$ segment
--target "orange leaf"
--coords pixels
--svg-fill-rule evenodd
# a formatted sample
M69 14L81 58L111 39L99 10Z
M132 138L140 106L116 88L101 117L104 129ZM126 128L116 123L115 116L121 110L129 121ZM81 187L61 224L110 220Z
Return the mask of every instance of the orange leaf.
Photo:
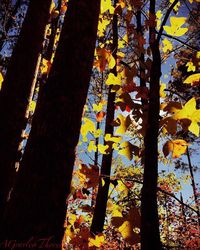
M185 153L188 145L189 145L186 141L181 139L176 139L178 140L168 141L166 142L163 147L163 152L165 157L169 155L172 151L172 158L178 158L183 154Z
M96 114L96 118L97 122L101 122L103 119L106 113L102 111L101 111Z

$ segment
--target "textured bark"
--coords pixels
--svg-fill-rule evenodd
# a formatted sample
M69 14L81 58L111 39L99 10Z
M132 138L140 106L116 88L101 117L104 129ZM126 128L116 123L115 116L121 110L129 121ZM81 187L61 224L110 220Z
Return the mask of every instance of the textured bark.
M155 28L150 27L149 41L153 59L151 68L150 77L149 109L148 110L148 119L145 137L144 140L145 149L144 162L144 172L142 192L141 203L141 250L150 250L152 249L157 250L161 249L160 237L159 232L159 222L157 206L157 189L158 167L158 142L159 120L159 94L161 70L161 60L159 48L159 43L156 37ZM155 15L155 0L150 0L150 14Z
M94 211L92 223L90 231L94 234L97 234L103 231L104 223L105 220L107 203L109 187L110 183L110 176L112 160L112 153L111 151L108 155L104 154L102 159L101 172L100 174L103 176L106 175L106 177L100 177L99 185L96 199L96 203ZM105 134L107 133L113 135L113 131L114 131L112 123L114 119L115 107L115 102L114 104L116 94L114 93L116 92L111 92L112 86L110 86L109 89L108 97L107 112L105 130ZM117 58L116 53L117 53L118 41L118 32L117 19L117 15L113 15L113 35L112 54L115 59ZM111 71L114 75L117 75L116 65ZM102 185L102 178L105 182L103 186ZM115 6L117 1L115 0Z
M29 140L23 157L17 182L4 219L4 230L2 233L4 238L14 238L20 240L26 240L32 237L40 238L51 237L51 242L59 244L61 243L64 231L63 227L66 213L66 198L70 191L70 187L75 155L75 148L78 142L83 108L86 99L90 78L92 68L98 21L98 17L100 6L100 0L71 0L68 4L68 8L55 57L48 79L42 90L36 109Z
M49 11L51 0L46 0L42 1L38 0L32 0L30 3L17 44L13 52L10 64L7 71L0 95L0 120L1 118L0 127L0 216L2 215L2 211L6 202L10 190L11 190L16 173L15 168L15 163L20 159L21 155L17 150L22 139L21 137L22 131L25 128L27 119L25 117L26 111L30 97L35 72L37 65L38 57L42 49L42 45L44 38L45 29L49 16Z

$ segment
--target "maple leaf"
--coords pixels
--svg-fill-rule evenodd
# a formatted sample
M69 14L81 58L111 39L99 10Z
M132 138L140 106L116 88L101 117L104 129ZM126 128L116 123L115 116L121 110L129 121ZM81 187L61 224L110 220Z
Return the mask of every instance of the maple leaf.
M187 62L186 66L188 67L187 69L187 73L188 72L192 71L195 72L196 68L196 67L193 63L192 61L188 62Z
M111 222L118 230L121 234L125 241L132 245L140 242L140 238L139 233L135 233L133 230L135 229L133 228L140 228L140 214L137 208L136 207L132 207L126 216L123 217L121 212L118 212L116 215L118 216L113 216Z
M92 105L93 107L93 111L95 112L99 112L103 110L103 106L108 102L104 100L101 100L98 104L94 104Z
M181 26L186 23L187 18L183 17L170 17L170 22L171 26L163 26L164 29L168 35L175 36L181 36L185 34L188 30L188 28L182 28Z
M110 23L110 20L104 18L100 18L99 20L98 27L98 35L99 37L103 37L104 35L104 33L107 27Z
M196 99L193 97L184 105L182 109L176 112L172 117L173 119L178 120L180 121L182 126L184 130L188 130L197 136L199 136L199 127L198 122L200 122L200 109L197 110L196 107Z
M97 122L101 122L103 119L106 113L103 111L101 111L97 113L96 116L96 120Z
M0 89L1 91L3 81L4 79L2 73L0 71Z
M89 143L88 148L88 152L92 152L92 151L96 152L97 148L94 141L92 139Z
M101 14L107 11L111 12L109 13L112 14L113 14L115 9L112 5L112 1L110 0L101 0Z
M36 102L33 100L32 100L29 105L29 112L34 112L36 107Z
M200 83L200 73L195 73L197 74L193 74L186 78L183 83L188 84L192 84L190 85L194 86Z
M102 233L97 234L99 235L95 235L95 238L91 237L89 237L89 241L88 246L90 247L94 247L92 246L98 247L98 248L102 246L102 245L105 241L104 236Z
M166 97L166 93L163 91L166 89L166 85L163 83L161 83L160 86L160 96L161 98L165 98Z
M49 74L51 66L52 65L50 61L43 58L42 60L41 71L42 74Z
M163 149L164 156L167 157L172 151L172 158L178 158L183 154L186 152L187 148L188 144L189 145L186 141L181 139L176 139L178 140L174 140L168 141L164 144Z
M109 145L98 144L98 149L101 154L107 154L107 150L109 147Z
M83 138L83 141L87 141L87 138L86 137L88 132L92 132L91 133L95 132L96 128L95 123L91 120L85 117L83 119L83 124L82 124L80 132Z
M116 126L120 126L116 129L115 133L118 135L122 135L124 134L131 123L129 116L126 117L121 114L119 114L114 122L115 127Z
M112 73L109 73L108 77L105 83L107 84L105 85L121 85L122 83L121 78L116 76Z
M95 59L94 66L98 68L100 72L103 72L105 69L107 64L108 66L108 68L111 69L115 66L116 63L114 57L113 58L112 53L104 48L97 48L96 51L97 59L96 61Z
M173 48L173 46L171 42L166 38L165 37L162 41L163 45L163 48L162 49L164 53L165 53L172 50Z
M118 150L118 154L125 156L130 160L132 160L133 156L133 152L136 154L134 155L139 155L139 148L136 146L127 141L123 142L119 145L120 146L114 149Z

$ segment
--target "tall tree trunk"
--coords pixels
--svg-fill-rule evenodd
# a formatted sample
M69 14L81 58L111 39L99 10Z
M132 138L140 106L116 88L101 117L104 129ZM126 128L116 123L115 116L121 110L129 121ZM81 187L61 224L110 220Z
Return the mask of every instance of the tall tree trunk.
M149 41L153 59L151 68L150 77L150 89L149 98L148 119L145 137L144 140L145 149L144 164L144 172L142 192L141 203L141 250L148 250L152 249L156 250L161 249L160 237L159 232L159 222L157 206L157 189L158 167L158 141L159 119L159 88L161 72L161 60L159 48L159 43L156 37L155 28L150 26L149 37ZM150 0L150 15L155 16L155 0Z
M100 4L100 0L71 0L68 4L68 8L55 57L48 79L43 88L37 105L30 135L21 164L18 179L6 212L4 219L4 229L2 233L5 239L14 238L20 240L26 240L31 237L44 238L49 238L51 243L55 243L60 244L62 240L64 231L63 227L66 214L66 199L70 191L70 187L75 155L75 148L78 142L83 108L86 98L92 69Z
M112 160L112 150L108 155L104 154L102 160L101 172L101 176L107 176L105 177L100 177L99 185L96 199L96 203L94 211L93 218L90 231L95 234L97 234L103 231L104 224L106 213L107 202L110 182L110 176ZM111 85L109 88L108 97L107 112L105 130L105 134L107 133L113 135L113 131L114 131L112 123L114 119L115 107L115 102L114 104L116 93L111 91L112 87ZM115 14L113 17L113 39L112 50L113 56L116 60L117 56L118 38L118 36L117 15ZM111 71L115 76L117 76L117 72L116 65L115 66ZM116 6L117 0L114 1L114 6ZM102 185L102 179L105 181L104 185Z
M16 174L15 167L15 163L20 159L21 155L17 150L22 139L21 137L22 131L25 128L27 120L25 117L27 107L29 103L28 102L31 92L35 72L37 65L38 57L41 51L44 38L45 28L48 21L51 0L46 0L42 1L38 0L32 0L28 9L18 41L13 53L10 64L7 71L0 95L0 120L1 118L0 127L0 216L2 215L2 211L6 202L9 192L12 187L14 178Z

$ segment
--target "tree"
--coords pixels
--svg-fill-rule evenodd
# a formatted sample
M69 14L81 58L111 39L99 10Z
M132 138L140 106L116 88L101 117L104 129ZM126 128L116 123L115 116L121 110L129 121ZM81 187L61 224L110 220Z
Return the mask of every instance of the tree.
M100 178L96 201L93 217L91 228L91 232L95 234L101 233L103 230L106 213L107 202L108 198L108 194L110 182L110 177L112 161L112 151L108 153L110 154L104 154L102 160L101 168L100 173ZM114 126L113 128L112 122L114 121L115 107L115 101L116 93L112 91L112 86L109 86L108 97L107 112L106 119L105 134L109 134L113 137ZM118 36L118 29L117 25L118 19L116 13L113 17L113 21L112 28L113 33L112 54L114 59L116 60L117 58ZM111 73L117 76L116 64L113 69L112 68ZM114 7L116 7L116 5L117 1L115 0L114 3ZM105 183L103 186L102 181L103 179ZM106 146L106 141L105 144Z
M27 239L32 236L40 239L44 237L51 237L54 243L60 244L64 233L63 226L66 213L66 199L70 191L71 179L75 155L75 148L78 142L81 119L84 104L86 100L93 60L97 29L100 1L93 1L87 0L81 1L69 1L68 8L55 57L47 82L43 88L38 101L33 121L30 136L23 157L18 178L4 217L4 226L2 232L4 239L16 238L19 240Z
M41 2L38 0L30 1L30 5L16 46L13 52L10 64L5 77L0 94L0 115L1 119L0 130L0 184L0 201L1 205L0 212L2 216L2 210L4 207L13 186L16 173L15 164L21 157L21 152L17 151L22 139L21 137L23 129L25 129L27 121L25 116L28 105L31 98L32 90L34 88L33 83L35 71L37 67L38 57L42 50L42 46L44 38L45 28L48 21L51 2L51 0L46 0Z

